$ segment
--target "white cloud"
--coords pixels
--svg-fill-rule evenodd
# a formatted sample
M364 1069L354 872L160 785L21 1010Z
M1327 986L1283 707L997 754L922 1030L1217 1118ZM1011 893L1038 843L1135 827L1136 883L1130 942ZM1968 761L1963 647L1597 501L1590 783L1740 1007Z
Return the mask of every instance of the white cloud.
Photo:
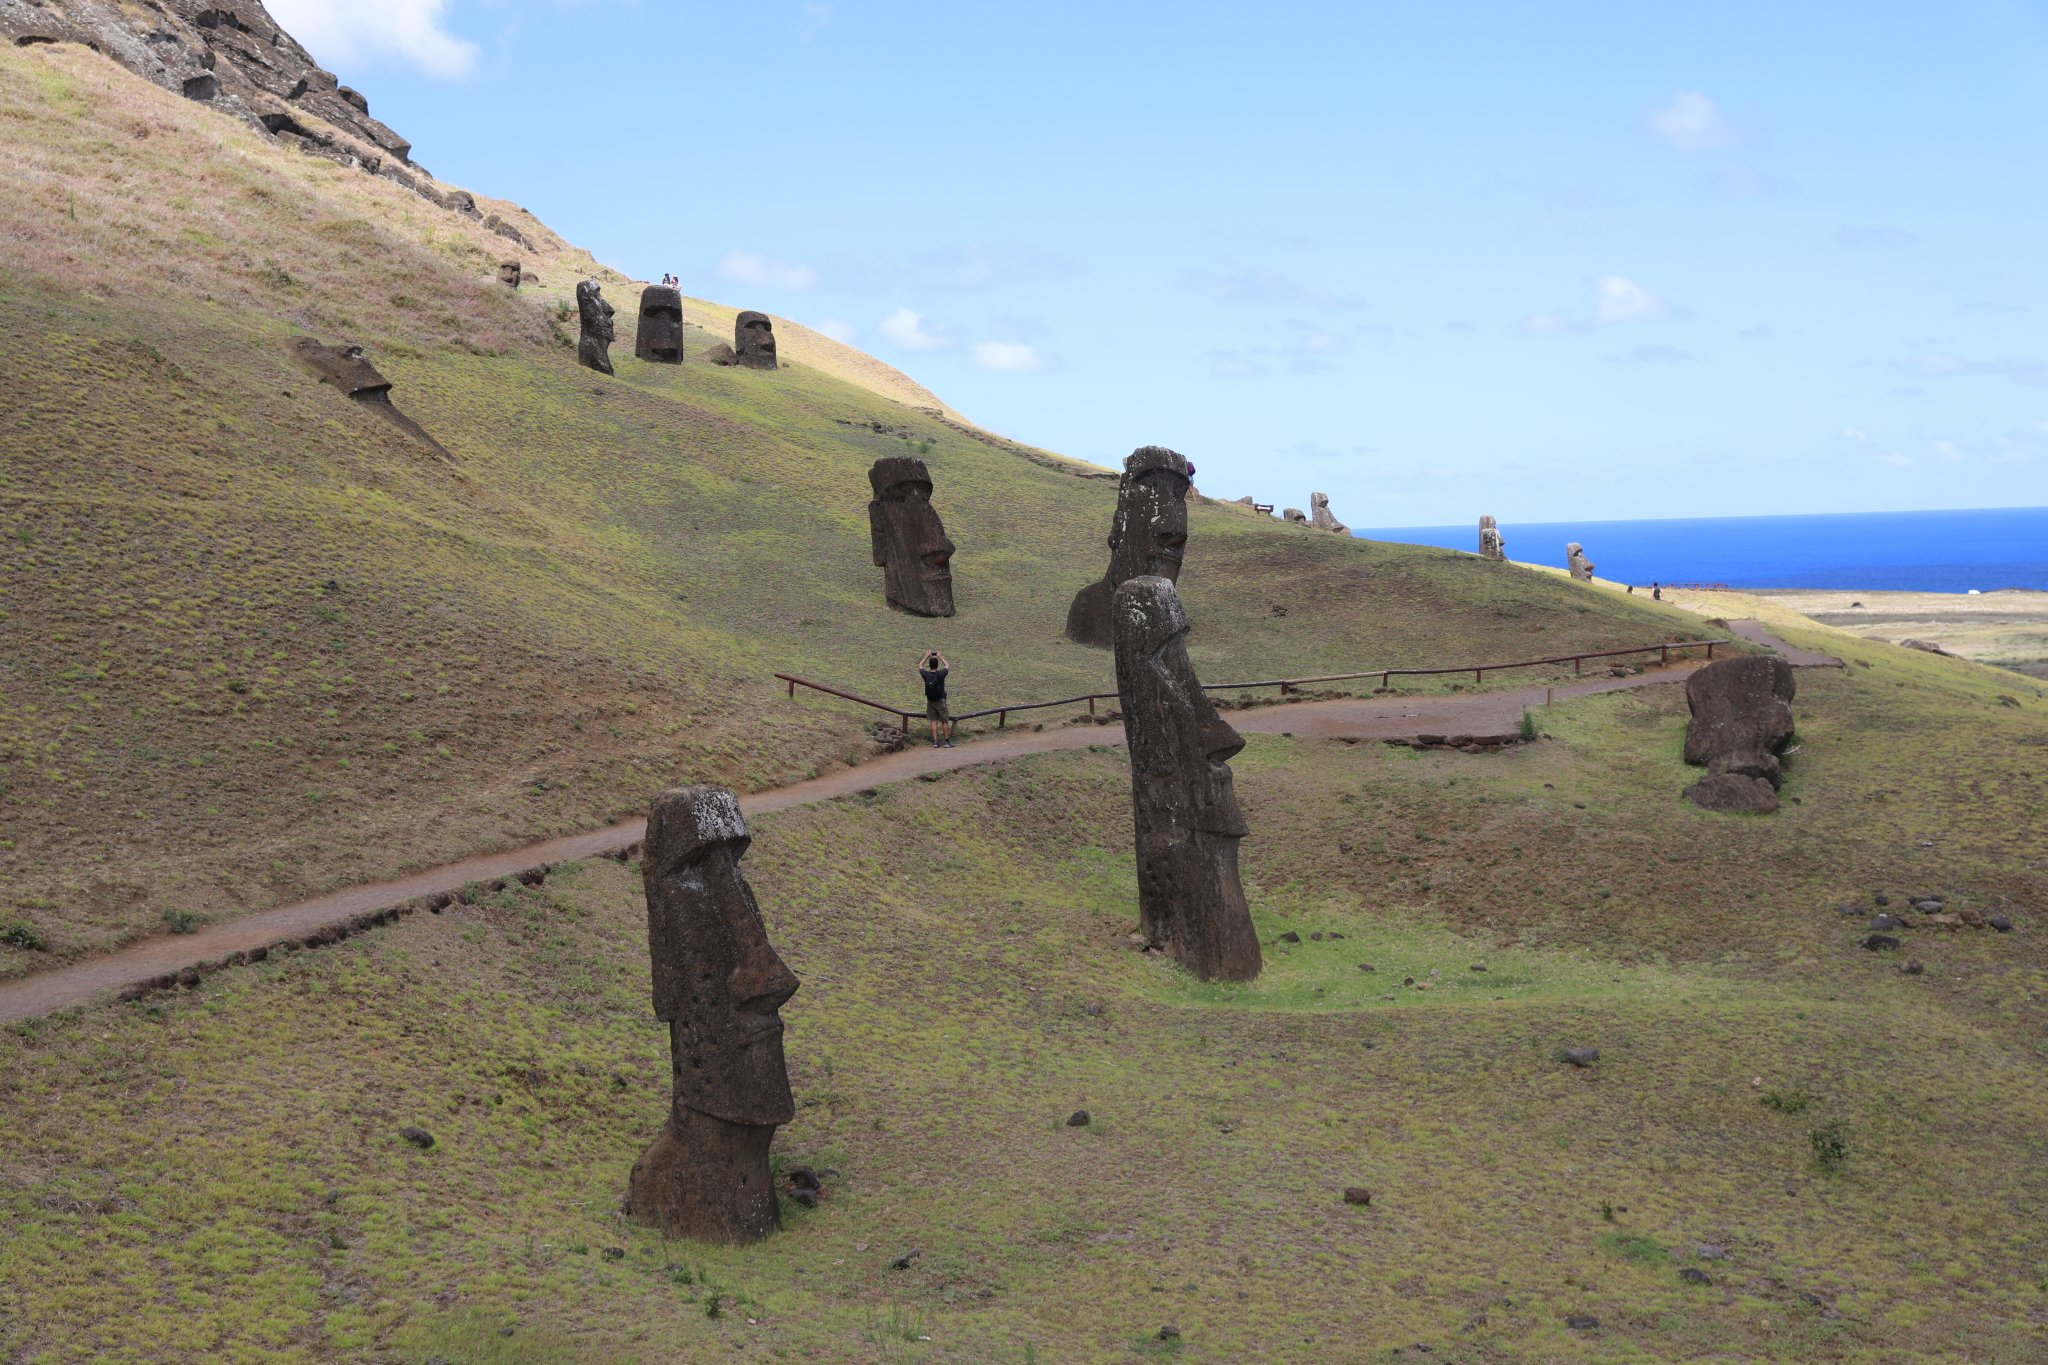
M1633 322L1659 319L1668 316L1669 310L1663 300L1653 291L1618 275L1601 276L1596 283L1597 296L1596 319L1603 323Z
M1931 443L1933 449L1939 458L1939 462L1945 464L1955 463L1963 461L1966 457L1963 451L1950 441L1944 440L1936 440Z
M448 0L274 0L267 6L273 18L327 68L354 66L382 57L391 57L413 64L432 76L453 80L469 75L479 54L476 45L449 32L441 26Z
M1196 288L1226 302L1245 303L1292 303L1321 308L1357 308L1367 306L1363 300L1338 294L1321 286L1301 283L1267 269L1244 267L1227 274L1199 272L1190 275L1187 280Z
M882 320L878 328L886 338L902 349L914 351L932 351L949 349L957 343L944 326L908 308L900 308Z
M1234 353L1219 352L1212 354L1212 362L1209 373L1211 377L1226 379L1259 377L1269 374L1271 370L1267 366L1244 359Z
M974 344L971 350L971 362L975 368L999 373L1014 374L1030 374L1043 372L1050 367L1045 357L1031 344L1019 342L989 341Z
M1711 99L1695 91L1681 91L1675 94L1670 104L1649 114L1649 122L1653 132L1671 145L1683 151L1704 151L1729 146L1738 141L1738 133Z
M1839 439L1853 443L1860 444L1867 443L1869 438L1866 432L1854 427L1846 427L1840 434Z
M1881 463L1896 467L1905 467L1913 465L1915 462L1912 458L1896 452L1887 452L1874 457Z
M811 324L812 329L841 343L852 345L858 335L858 329L851 322L836 318L827 318Z
M817 274L811 267L798 263L790 263L745 252L731 252L718 264L717 273L721 278L752 287L797 292L809 290L817 284Z

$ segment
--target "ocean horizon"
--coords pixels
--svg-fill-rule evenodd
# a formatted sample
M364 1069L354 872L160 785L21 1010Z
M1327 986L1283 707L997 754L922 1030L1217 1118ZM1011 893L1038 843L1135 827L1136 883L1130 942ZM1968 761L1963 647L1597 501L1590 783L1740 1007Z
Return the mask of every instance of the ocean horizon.
M1718 584L1733 588L1829 589L1874 591L1987 592L2008 588L2048 590L2048 508L2030 508L1532 523L1502 522L1501 529L1510 559L1564 568L1566 542L1579 542L1601 578L1632 584ZM1352 529L1359 538L1477 551L1477 515L1466 525Z

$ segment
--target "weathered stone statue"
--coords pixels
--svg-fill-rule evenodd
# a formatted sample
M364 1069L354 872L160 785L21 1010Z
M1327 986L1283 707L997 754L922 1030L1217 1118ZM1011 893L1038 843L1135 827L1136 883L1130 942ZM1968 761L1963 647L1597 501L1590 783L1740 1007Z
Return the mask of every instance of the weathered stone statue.
M393 385L363 355L362 346L343 344L324 346L311 337L301 336L290 338L286 346L295 360L318 378L320 382L334 388L408 435L447 458L454 458L432 435L390 401L389 392Z
M1568 568L1572 579L1589 582L1593 580L1596 565L1584 555L1581 543L1567 543Z
M1185 649L1188 623L1172 579L1147 575L1121 583L1112 601L1116 674L1130 760L1140 907L1140 935L1203 980L1252 980L1262 967L1259 945L1239 880L1238 843L1249 832L1235 798L1229 761L1244 744L1202 691Z
M909 613L931 617L951 617L955 612L949 561L956 548L931 502L932 482L925 461L912 457L886 457L875 462L869 475L875 497L869 504L873 564L885 568L885 593L889 603Z
M626 1216L672 1236L727 1243L756 1242L780 1225L768 1158L775 1129L795 1116L778 1012L800 983L770 945L753 892L738 865L751 840L735 796L726 788L706 785L665 789L654 798L647 823L643 861L655 1017L669 1025L672 1060L672 1100L667 1123L630 1172Z
M580 326L578 361L584 366L608 375L614 374L614 368L609 358L608 347L615 338L614 318L615 310L602 296L599 285L594 280L583 280L576 287Z
M1479 553L1483 559L1498 561L1505 561L1505 541L1498 529L1495 517L1489 514L1483 514L1479 520Z
M497 277L500 283L516 290L522 282L523 266L517 259L500 263L497 269Z
M1283 513L1284 520L1290 524L1309 525L1309 520L1306 514L1299 509L1291 508L1284 508Z
M1311 492L1311 523L1315 528L1344 534L1349 534L1349 528L1337 520L1329 510L1329 498L1325 493Z
M1186 459L1170 449L1154 446L1137 449L1126 460L1108 541L1112 556L1104 577L1080 590L1071 601L1065 635L1076 643L1107 650L1114 644L1110 607L1117 586L1130 579L1150 575L1176 581L1181 570L1188 531L1186 499L1191 486Z
M1687 680L1686 693L1690 715L1684 749L1684 762L1708 767L1709 777L1682 792L1688 800L1709 810L1770 812L1778 808L1776 791L1781 779L1780 755L1795 733L1791 703L1797 692L1792 666L1781 658L1746 656L1716 662L1694 672Z
M655 285L643 289L635 345L635 357L649 363L680 364L684 357L683 324L680 292L674 287Z
M773 370L778 366L776 346L770 318L765 314L754 311L744 311L738 314L735 325L734 358L731 363L740 367Z

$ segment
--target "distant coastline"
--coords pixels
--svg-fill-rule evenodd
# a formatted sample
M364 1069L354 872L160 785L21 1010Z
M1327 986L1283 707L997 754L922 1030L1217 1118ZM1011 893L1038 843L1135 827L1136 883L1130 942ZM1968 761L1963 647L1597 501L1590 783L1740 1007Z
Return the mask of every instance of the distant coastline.
M1567 540L1583 543L1601 578L1628 583L1719 583L1732 588L1821 589L1963 593L2014 588L2048 590L2048 507L1943 511L1535 523L1501 519L1509 558L1563 568ZM1467 525L1355 529L1352 535L1362 538L1476 551L1478 511Z

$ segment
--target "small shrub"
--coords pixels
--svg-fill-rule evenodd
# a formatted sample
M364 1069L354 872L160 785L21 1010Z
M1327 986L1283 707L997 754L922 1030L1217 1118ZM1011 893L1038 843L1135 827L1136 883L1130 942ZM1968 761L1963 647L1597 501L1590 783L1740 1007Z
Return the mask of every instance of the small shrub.
M1600 1235L1598 1242L1602 1248L1632 1263L1647 1265L1661 1265L1668 1261L1670 1253L1652 1238L1634 1234L1615 1232Z
M1826 1170L1835 1170L1846 1160L1848 1153L1847 1133L1845 1124L1839 1119L1809 1130L1808 1140L1817 1162Z
M1760 1101L1764 1106L1778 1112L1787 1114L1803 1112L1808 1106L1809 1098L1800 1092L1780 1092L1772 1091L1763 1096Z
M1519 724L1518 731L1519 738L1525 741L1534 741L1540 736L1535 719L1529 711L1525 710L1522 714Z
M723 1315L721 1295L714 1295L707 1296L704 1306L704 1316L709 1319L720 1319Z
M47 940L31 923L18 920L0 921L0 942L28 951L41 951L47 949Z
M191 911L178 908L167 908L163 913L162 919L173 934L189 934L195 932L200 926L199 917Z

